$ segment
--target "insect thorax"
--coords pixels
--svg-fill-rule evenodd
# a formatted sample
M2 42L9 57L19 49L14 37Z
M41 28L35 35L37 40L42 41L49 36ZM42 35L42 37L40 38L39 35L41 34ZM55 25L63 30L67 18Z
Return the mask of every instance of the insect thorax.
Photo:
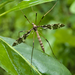
M33 23L32 23L34 31L38 30L37 29L37 26Z

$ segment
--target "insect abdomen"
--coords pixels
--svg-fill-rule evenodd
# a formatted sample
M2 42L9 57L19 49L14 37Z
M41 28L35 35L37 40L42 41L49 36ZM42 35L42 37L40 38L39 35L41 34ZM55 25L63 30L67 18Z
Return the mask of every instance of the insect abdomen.
M41 47L43 51L44 52L45 52L43 44L40 37L38 33L38 31L36 31L39 42Z

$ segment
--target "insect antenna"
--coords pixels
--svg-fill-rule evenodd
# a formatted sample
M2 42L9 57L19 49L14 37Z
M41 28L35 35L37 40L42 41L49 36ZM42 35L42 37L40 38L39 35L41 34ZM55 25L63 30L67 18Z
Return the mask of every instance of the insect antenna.
M48 11L46 11L48 12L44 14L38 24L39 25L44 17L54 8L57 3L57 1L52 8Z

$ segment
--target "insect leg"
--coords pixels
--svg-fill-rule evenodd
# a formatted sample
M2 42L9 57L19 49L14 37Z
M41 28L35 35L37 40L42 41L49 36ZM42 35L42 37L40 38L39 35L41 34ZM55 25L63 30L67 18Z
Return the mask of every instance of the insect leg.
M51 46L48 40L40 33L47 42L48 43L51 50L54 57L56 58L56 56L55 56Z
M31 7L32 11L36 14L35 19L35 25L37 22L37 11L36 13L31 5Z
M44 17L54 8L57 3L57 1L52 8L48 11L46 11L48 12L44 14L38 24L39 25Z
M35 33L34 32L33 41L33 45L31 55L31 66L32 64L32 58L33 56L34 44Z
M33 29L33 28L26 33L20 37L14 42L12 46L15 46L21 43L23 43L23 40L25 40Z
M36 12L35 23L36 25L37 22L37 14Z
M20 9L24 16L31 25L32 25L32 24L27 17L23 12L21 9Z
M24 31L19 31L18 33L18 37L20 37L20 33L23 32L28 32L28 30L22 30Z

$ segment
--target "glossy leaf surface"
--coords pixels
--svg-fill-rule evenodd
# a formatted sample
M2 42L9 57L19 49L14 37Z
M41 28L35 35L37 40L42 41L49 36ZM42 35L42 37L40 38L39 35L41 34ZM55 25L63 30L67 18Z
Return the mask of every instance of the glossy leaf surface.
M4 12L5 13L0 14L0 16L2 16L12 11L23 9L29 7L39 4L47 2L53 1L55 0L43 0L39 1L41 0L35 0L37 1L33 0L32 0L30 1L22 1L12 8ZM15 1L14 0L14 2L15 2Z
M0 66L4 69L9 73L12 75L18 75L18 74L22 75L26 74L27 75L31 75L33 72L33 75L71 75L71 74L65 66L61 64L58 60L50 56L49 56L46 54L38 50L34 49L33 59L32 64L32 72L30 71L31 67L31 62L30 64L31 60L31 55L32 47L28 46L29 45L23 44L23 43L16 46L14 48L11 46L14 40L9 38L3 37L1 37L0 40Z

